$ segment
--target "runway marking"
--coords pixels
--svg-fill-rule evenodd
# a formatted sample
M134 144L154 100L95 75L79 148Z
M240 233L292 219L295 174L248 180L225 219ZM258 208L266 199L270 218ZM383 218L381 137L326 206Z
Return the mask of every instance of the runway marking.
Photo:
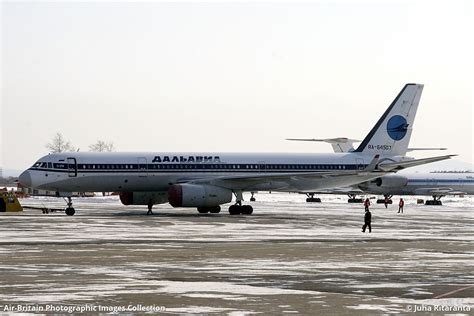
M466 287L465 287L455 290L439 295L433 298L436 299L437 299L445 297L450 295L467 289L472 288L474 287L474 285L470 285Z

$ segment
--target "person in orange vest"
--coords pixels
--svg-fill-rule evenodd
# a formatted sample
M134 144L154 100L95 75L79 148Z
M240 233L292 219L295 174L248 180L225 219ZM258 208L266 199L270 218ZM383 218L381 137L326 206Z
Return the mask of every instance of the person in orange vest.
M370 203L369 198L366 198L366 200L364 202L365 211L368 211L369 209Z
M400 198L399 204L399 208L398 213L403 213L404 202L403 198Z

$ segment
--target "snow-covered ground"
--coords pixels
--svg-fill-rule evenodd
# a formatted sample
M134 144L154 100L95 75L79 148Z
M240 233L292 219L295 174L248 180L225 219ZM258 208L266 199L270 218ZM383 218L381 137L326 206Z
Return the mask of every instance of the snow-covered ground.
M474 309L474 218L472 197L443 199L444 206L416 205L416 197L407 197L404 214L397 214L397 206L372 205L373 232L361 233L364 212L361 204L347 204L347 196L321 195L323 203L306 203L304 195L276 193L257 194L253 216L229 216L225 206L220 214L199 214L193 209L174 209L167 205L155 206L155 216L146 216L146 206L125 207L116 197L74 198L76 216L69 217L60 212L44 215L38 210L27 210L19 214L1 214L2 228L0 232L0 304L85 304L120 305L134 303L165 306L168 313L213 313L235 315L258 313L274 314L293 313L313 314L317 312L356 314L405 313L415 310L436 313L435 307L462 308L457 314L471 314L464 309ZM22 205L63 208L64 201L53 198L30 198L21 200Z

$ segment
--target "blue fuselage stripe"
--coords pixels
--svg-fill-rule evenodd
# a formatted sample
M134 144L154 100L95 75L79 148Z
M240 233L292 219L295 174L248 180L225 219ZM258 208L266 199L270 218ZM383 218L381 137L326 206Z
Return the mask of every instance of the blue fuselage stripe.
M32 167L29 170L49 172L67 172L90 173L128 173L145 172L152 173L175 172L185 173L186 172L241 172L269 172L273 173L284 172L314 172L323 171L346 170L358 170L363 169L368 165L362 164L270 164L212 164L172 164L174 163L166 164L84 164L78 163L77 165L59 164L54 166L54 168Z

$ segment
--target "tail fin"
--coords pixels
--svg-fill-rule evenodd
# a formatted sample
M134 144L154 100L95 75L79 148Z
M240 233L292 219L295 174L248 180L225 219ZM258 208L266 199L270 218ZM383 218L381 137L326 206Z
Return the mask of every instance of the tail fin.
M399 155L403 156L406 155L413 127L413 125L420 99L423 88L423 84L410 84L405 85L401 91L388 108L375 125L359 146L354 152L361 152L373 155L378 154L395 156Z

